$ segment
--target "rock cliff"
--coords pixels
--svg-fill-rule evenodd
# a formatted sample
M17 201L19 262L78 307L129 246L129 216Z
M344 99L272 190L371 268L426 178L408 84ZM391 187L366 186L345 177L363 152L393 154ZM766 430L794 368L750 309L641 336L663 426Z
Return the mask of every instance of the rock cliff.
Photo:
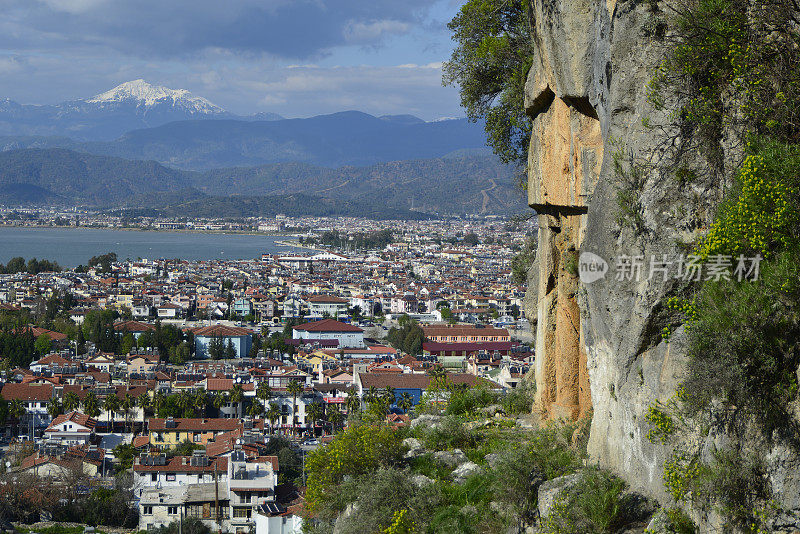
M647 101L647 86L662 56L663 16L656 3L589 0L536 0L532 2L536 56L526 84L526 111L534 123L529 153L528 201L539 217L538 255L531 273L526 313L536 319L536 411L545 419L576 418L593 411L588 450L594 460L624 476L632 487L664 502L668 500L661 481L666 449L645 439L648 428L643 416L654 400L667 400L676 390L683 367L680 329L667 345L659 335L668 315L662 302L679 284L660 275L648 280L648 259L679 253L678 243L709 222L722 191L720 175L704 161L693 162L709 171L689 187L679 187L668 161L675 146L664 147L665 131L651 124L668 124L667 117L653 110ZM589 251L603 258L610 266L604 278L586 285L579 280L578 254ZM644 262L640 280L616 280L615 264L624 256L643 256ZM632 162L644 159L648 164L637 170Z

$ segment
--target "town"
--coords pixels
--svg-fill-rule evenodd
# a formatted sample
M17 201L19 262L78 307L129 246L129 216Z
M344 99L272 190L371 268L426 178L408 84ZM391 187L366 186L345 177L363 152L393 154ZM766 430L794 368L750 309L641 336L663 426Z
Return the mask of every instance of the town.
M443 387L483 389L500 398L517 389L533 364L531 330L523 310L524 286L512 267L526 232L497 220L448 226L448 232L433 232L430 222L400 222L379 227L364 221L316 220L316 231L304 230L304 253L269 254L250 260L118 259L113 253L92 257L80 268L52 272L44 262L12 260L0 276L0 346L3 368L0 408L3 489L17 519L65 521L95 515L95 523L151 530L194 519L215 530L264 534L302 532L306 454L326 445L359 414L367 413L394 428L405 426L417 408L442 394ZM301 228L310 221L261 221L261 227ZM116 505L89 509L99 494Z

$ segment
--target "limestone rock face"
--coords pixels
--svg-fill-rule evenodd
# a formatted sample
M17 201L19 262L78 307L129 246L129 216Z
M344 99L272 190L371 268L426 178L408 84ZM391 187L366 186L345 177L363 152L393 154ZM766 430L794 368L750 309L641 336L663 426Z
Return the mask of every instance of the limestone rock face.
M643 418L649 405L657 399L665 401L675 393L684 365L680 330L668 345L660 340L666 314L663 302L676 288L678 283L658 276L648 280L647 261L640 280L616 280L615 263L623 256L657 257L679 253L676 243L710 221L722 187L712 174L681 190L672 171L653 165L635 180L620 175L629 159L658 157L664 131L643 126L646 119L667 124L666 115L655 112L647 101L647 85L662 55L661 39L648 31L660 14L656 3L616 2L609 0L533 0L535 56L526 85L526 111L534 122L529 155L529 203L539 216L539 246L526 301L526 313L536 322L536 400L534 409L544 420L581 417L591 410L593 415L588 447L592 459L622 475L634 490L667 501L661 478L666 449L645 439L649 427ZM579 279L579 253L592 251L610 265L604 279L584 284ZM620 221L619 192L630 187L640 217L635 228Z

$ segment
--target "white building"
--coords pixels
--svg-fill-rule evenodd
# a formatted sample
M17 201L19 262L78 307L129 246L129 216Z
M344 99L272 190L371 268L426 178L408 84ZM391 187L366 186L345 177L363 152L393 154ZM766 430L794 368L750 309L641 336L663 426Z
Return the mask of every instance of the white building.
M324 319L322 320L308 323L293 327L293 339L299 339L307 341L322 340L337 340L339 347L356 348L364 348L364 333L362 329L350 324L340 322L333 319Z

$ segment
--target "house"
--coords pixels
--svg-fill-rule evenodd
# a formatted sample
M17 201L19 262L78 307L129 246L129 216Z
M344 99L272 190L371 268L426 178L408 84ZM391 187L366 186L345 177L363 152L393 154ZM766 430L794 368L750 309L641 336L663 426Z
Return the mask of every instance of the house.
M446 343L468 343L491 342L507 342L511 340L508 330L503 328L483 327L468 325L434 325L422 327L426 338L431 342Z
M335 318L348 315L348 307L349 301L345 299L329 295L313 295L306 299L310 317L323 317L327 316Z
M264 430L264 420L243 420L235 418L151 418L148 424L151 446L171 448L186 440L199 445L203 445L215 439L217 435L237 429L252 430Z
M378 372L376 373L357 373L355 377L355 385L359 395L363 398L365 392L374 387L379 393L385 391L388 386L394 388L396 400L400 398L406 393L410 394L414 407L419 403L424 393L430 386L431 376L427 374L393 373ZM473 375L465 373L446 373L448 383L457 385L465 384L469 387L473 387L479 383L481 379Z
M137 341L144 332L155 331L155 326L151 324L130 320L126 321L118 321L113 324L115 332L122 334L132 333L133 336Z
M170 302L162 302L157 308L157 314L158 318L163 319L174 319L183 316L183 309L179 306Z
M74 478L76 474L81 474L96 477L108 472L112 466L111 462L105 461L106 450L86 444L81 446L67 449L44 447L52 450L40 450L22 460L19 467L19 472L30 473L43 478L48 478L58 481L68 481Z
M59 443L65 445L81 445L88 444L93 434L97 421L86 415L77 411L73 411L69 413L57 416L44 431L45 438Z
M337 340L340 347L359 348L364 348L364 333L361 328L345 323L340 322L333 319L324 319L319 321L311 322L301 325L293 327L293 339L298 339L306 341L323 340Z
M221 339L226 348L230 342L236 352L236 358L242 358L247 357L252 346L252 332L244 328L219 325L211 325L193 330L195 342L195 358L210 358L209 345L213 339L217 338Z
M47 425L51 419L47 411L47 404L53 396L54 388L52 384L28 384L6 383L0 391L0 395L8 402L16 400L20 400L25 408L26 412L25 420L27 425L32 423L36 427L43 427Z

